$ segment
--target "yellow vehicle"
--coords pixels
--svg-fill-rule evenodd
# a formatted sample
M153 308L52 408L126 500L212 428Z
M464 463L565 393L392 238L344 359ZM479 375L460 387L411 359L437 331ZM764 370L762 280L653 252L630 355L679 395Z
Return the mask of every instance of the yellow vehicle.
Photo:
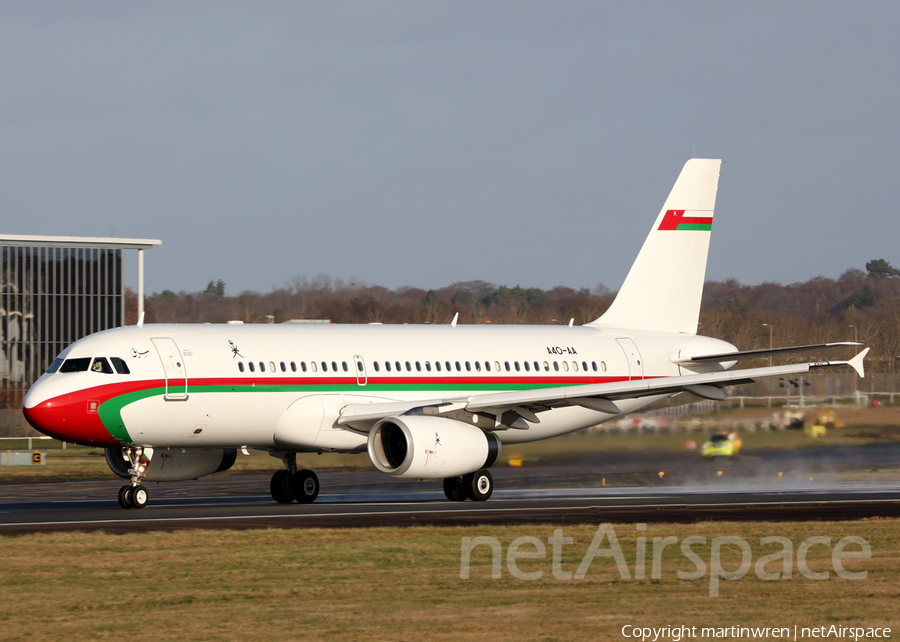
M704 458L725 457L732 458L739 454L742 444L741 440L735 432L729 433L722 432L713 434L701 447L701 451Z

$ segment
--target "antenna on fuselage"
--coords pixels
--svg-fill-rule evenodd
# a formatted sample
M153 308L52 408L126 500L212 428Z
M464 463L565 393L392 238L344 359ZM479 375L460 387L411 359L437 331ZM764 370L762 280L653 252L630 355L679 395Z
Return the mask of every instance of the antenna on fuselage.
M137 322L137 326L138 328L142 328L143 326L145 313L142 311Z
M451 322L451 327L456 327L459 315L458 311L457 314L456 312L453 319Z

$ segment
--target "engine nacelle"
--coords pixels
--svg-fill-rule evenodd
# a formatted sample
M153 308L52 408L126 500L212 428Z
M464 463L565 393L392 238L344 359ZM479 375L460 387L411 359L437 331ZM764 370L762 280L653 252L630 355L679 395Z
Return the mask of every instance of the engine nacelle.
M501 446L499 439L493 434L459 421L429 415L403 415L384 419L375 424L368 436L368 453L373 465L381 472L394 477L436 479L460 476L493 465L500 456Z
M235 462L237 454L237 449L156 449L147 466L144 476L144 481L184 481L230 469ZM120 448L107 448L105 452L106 460L111 470L119 476L128 479L132 478L128 471L131 464L123 456Z

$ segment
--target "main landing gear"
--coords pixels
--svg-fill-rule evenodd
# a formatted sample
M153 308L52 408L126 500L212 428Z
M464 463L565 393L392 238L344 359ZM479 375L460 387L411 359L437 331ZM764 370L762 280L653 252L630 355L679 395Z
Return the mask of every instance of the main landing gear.
M277 471L273 476L270 483L270 492L275 502L287 504L296 501L300 503L313 503L319 494L319 482L315 473L311 470L297 470L296 453L282 453L282 458L288 468Z
M123 456L131 463L128 471L132 476L132 484L121 487L118 493L118 501L120 506L125 509L133 508L140 509L147 505L149 497L147 489L140 482L144 475L149 457L144 458L144 449L133 447L123 447Z
M445 496L451 501L464 501L469 498L475 501L485 501L490 498L493 490L493 483L491 474L486 468L478 471L461 476L444 479L443 486Z

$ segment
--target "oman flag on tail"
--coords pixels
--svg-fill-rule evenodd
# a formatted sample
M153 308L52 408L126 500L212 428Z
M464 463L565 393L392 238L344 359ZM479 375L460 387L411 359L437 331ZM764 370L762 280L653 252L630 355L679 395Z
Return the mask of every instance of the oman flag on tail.
M607 311L590 325L613 328L618 332L635 329L696 334L719 177L721 160L716 159L691 159L684 166L667 198L663 204L639 253L615 299ZM685 230L705 233L669 233Z
M686 210L667 210L658 228L659 231L677 231L686 230L711 231L712 220L712 216L685 216Z

